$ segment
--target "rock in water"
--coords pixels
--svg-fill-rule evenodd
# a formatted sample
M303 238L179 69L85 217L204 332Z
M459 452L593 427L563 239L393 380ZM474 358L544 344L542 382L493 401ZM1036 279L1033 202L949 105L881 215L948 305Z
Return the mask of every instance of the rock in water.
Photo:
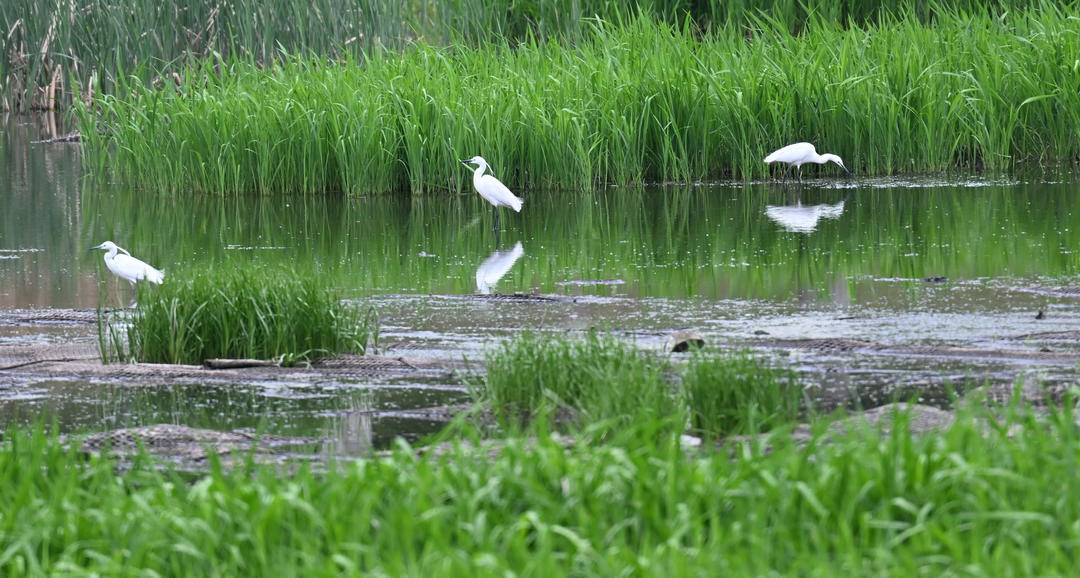
M699 349L704 347L705 342L703 337L698 333L691 331L677 331L668 336L665 346L667 351L675 353L685 352L691 349Z

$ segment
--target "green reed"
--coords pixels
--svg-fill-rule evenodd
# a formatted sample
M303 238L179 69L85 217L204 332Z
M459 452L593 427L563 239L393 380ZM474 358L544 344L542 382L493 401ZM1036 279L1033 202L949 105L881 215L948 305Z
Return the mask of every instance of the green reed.
M531 38L573 40L588 34L590 18L616 21L640 13L671 23L690 22L699 29L744 24L763 13L797 31L813 16L842 24L871 22L886 14L905 10L929 22L941 10L961 9L996 14L1037 4L1039 0L947 0L931 3L909 0L881 0L874 2L831 0L810 5L794 0L641 0L631 3L608 0L555 0L523 3L510 0L240 0L163 0L68 0L62 1L6 0L0 8L0 110L56 109L88 97L88 90L114 92L123 85L123 71L137 70L141 82L169 81L172 72L184 64L208 56L243 57L265 64L289 54L362 56L374 50L399 49L416 40L442 45L453 43L518 42Z
M129 319L121 317L99 323L99 341L111 347L102 351L104 360L128 358L143 362L195 364L214 358L277 359L289 364L338 353L363 353L369 341L377 337L377 323L373 314L342 303L335 292L315 276L300 276L284 270L226 268L222 270L183 272L169 276L160 287L140 287L137 306ZM120 333L127 339L119 347L115 337Z
M1074 571L1080 534L1080 476L1077 428L1069 411L1054 410L1044 421L1023 410L996 421L965 413L948 431L915 439L908 434L903 415L890 435L853 431L799 448L774 435L771 451L686 453L673 435L657 437L640 424L628 427L617 443L567 448L548 437L508 440L497 454L464 446L423 458L401 448L391 456L338 466L323 474L254 465L230 471L217 468L195 478L173 474L144 459L118 472L112 459L84 457L41 432L9 431L0 450L0 573L4 575L313 576L430 576L795 575L1070 575Z
M767 362L745 353L710 354L700 353L695 355L683 373L681 387L690 416L691 428L695 431L715 438L735 434L750 434L768 431L777 427L794 423L799 417L801 403L807 398L794 372L788 369L771 367Z
M569 339L557 335L526 333L507 341L487 356L485 377L480 396L506 424L519 424L536 417L569 417L580 425L607 420L622 426L636 420L649 420L675 415L678 408L670 387L664 380L662 364L643 352L612 337L592 332L580 339Z
M744 353L696 353L686 366L673 369L661 359L611 337L592 332L579 339L547 334L526 333L510 339L487 355L485 380L477 395L506 423L515 425L573 418L577 426L606 421L605 427L670 419L681 432L688 417L692 432L714 439L731 435L765 432L797 421L803 401L807 400L793 370L773 367ZM681 376L681 381L667 378L673 371Z
M155 89L134 83L78 113L91 157L129 183L176 192L363 193L467 189L469 174L456 160L475 153L487 156L497 176L518 190L541 188L590 189L604 185L766 176L762 158L776 146L799 140L815 141L820 150L839 153L857 174L992 169L1071 163L1080 155L1080 24L1064 9L1046 2L1039 8L996 17L955 12L940 14L931 26L910 15L867 27L845 29L815 18L799 36L769 19L757 19L751 34L730 26L704 36L641 16L622 25L596 24L579 44L529 42L514 49L499 44L443 49L420 43L397 53L373 54L362 63L293 59L267 69L234 61L214 61L186 69L179 84Z

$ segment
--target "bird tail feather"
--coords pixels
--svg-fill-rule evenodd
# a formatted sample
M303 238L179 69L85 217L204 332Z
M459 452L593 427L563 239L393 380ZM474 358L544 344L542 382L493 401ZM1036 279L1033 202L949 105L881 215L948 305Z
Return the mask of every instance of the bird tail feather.
M165 273L152 267L147 267L145 274L145 278L149 281L156 284L162 284L164 279Z
M521 198L514 196L512 202L509 206L516 212L520 212L522 207L523 201Z

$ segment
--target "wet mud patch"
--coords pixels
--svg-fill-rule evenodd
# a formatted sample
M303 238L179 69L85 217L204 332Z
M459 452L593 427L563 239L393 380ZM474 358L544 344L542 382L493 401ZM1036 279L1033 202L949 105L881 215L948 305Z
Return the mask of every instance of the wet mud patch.
M91 310L3 311L7 324L0 324L0 367L18 366L0 371L0 422L25 423L33 416L55 416L72 431L96 431L163 423L234 432L258 432L311 440L321 451L357 455L387 446L397 436L416 441L435 432L469 405L468 380L482 376L485 353L505 339L526 331L574 336L594 330L608 332L680 364L689 353L668 353L671 335L690 330L713 349L747 349L796 370L815 405L824 411L839 407L869 409L900 400L946 409L973 390L987 391L994 400L1004 397L1018 381L1039 385L1030 395L1076 383L1080 361L1080 314L1073 299L1027 292L1034 283L993 279L941 283L853 280L855 301L823 304L816 300L687 299L530 293L475 295L384 295L358 300L379 312L381 327L377 355L331 357L301 368L259 367L213 370L201 367L142 364L101 365L96 352L96 324L84 322ZM1051 313L1036 320L1033 312L1042 307Z

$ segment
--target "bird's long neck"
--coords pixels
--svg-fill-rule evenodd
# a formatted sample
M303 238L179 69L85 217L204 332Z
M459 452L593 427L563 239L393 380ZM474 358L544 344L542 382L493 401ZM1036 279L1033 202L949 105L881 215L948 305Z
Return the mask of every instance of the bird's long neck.
M810 161L817 164L825 164L828 160L825 155L814 153Z
M119 248L114 247L110 249L109 249L105 255L105 260L112 260L117 255L118 249Z
M487 168L487 164L479 164L474 171L473 176L474 186L478 186L478 184L485 171Z

